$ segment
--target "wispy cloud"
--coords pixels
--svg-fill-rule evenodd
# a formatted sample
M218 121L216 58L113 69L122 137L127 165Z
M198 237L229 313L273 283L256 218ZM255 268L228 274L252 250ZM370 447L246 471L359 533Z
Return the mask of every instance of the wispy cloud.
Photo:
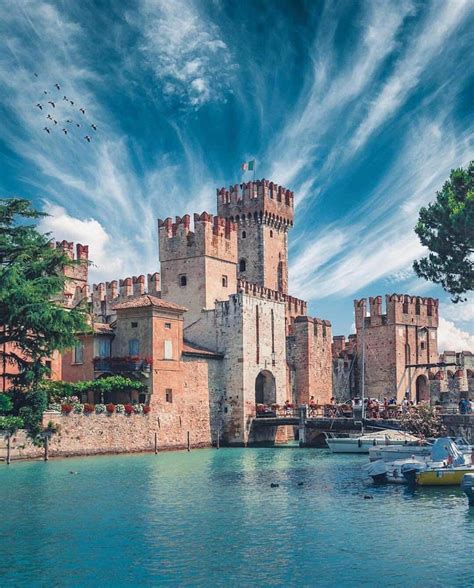
M232 55L219 30L215 24L201 16L197 5L187 0L142 0L139 5L139 11L129 14L129 21L137 26L140 32L139 46L148 64L153 70L157 80L161 83L164 94L178 99L182 104L196 109L207 103L223 100L236 68Z

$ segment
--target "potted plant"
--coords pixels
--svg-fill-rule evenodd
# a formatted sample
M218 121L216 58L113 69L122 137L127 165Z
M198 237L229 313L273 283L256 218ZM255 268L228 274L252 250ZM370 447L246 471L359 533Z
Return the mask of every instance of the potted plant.
M151 411L151 407L148 405L144 405L143 408L143 414L149 414Z
M107 413L109 414L113 414L115 411L115 405L112 403L108 403L106 406Z
M66 415L68 415L72 412L73 408L74 407L70 404L62 404L61 407L61 412Z
M94 405L93 405L89 403L85 403L83 407L83 413L87 415L89 415L94 412Z
M128 403L124 405L124 411L126 415L131 415L133 412L134 414L134 408L132 404Z

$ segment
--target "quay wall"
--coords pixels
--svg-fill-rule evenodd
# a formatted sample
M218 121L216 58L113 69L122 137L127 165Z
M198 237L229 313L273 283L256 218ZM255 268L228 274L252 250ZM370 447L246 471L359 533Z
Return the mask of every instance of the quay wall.
M182 449L187 447L187 432L190 432L190 444L192 448L211 446L211 440L208 411L203 407L197 406L177 414L151 411L148 415L140 414L133 414L129 416L122 414L65 415L55 412L45 412L43 424L51 422L60 427L60 431L52 436L49 447L49 456L60 457L120 453L148 452L154 450L154 441L156 432L158 450ZM27 439L24 431L20 431L11 439L11 460L26 458L38 458L44 455L44 447L36 447ZM6 457L6 441L1 437L0 442L0 460Z

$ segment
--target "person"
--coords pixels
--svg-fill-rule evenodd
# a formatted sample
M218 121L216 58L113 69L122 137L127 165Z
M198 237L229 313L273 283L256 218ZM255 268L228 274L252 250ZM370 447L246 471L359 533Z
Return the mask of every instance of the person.
M317 403L316 402L314 398L314 396L311 396L309 403L309 412L310 416L315 416L316 414Z
M474 399L470 399L470 412L473 413L474 413Z
M459 403L459 408L460 414L467 414L468 407L468 403L466 399L464 398L462 398Z

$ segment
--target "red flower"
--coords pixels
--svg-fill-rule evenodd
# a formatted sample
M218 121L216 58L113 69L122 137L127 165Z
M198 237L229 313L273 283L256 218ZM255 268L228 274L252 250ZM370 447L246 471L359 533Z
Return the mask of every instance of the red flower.
M106 406L106 408L107 412L111 414L114 413L115 409L115 405L112 403L108 403Z
M129 403L127 404L125 404L124 407L125 413L128 415L132 414L134 412L133 405Z
M68 415L73 409L73 406L68 404L65 404L61 405L61 410L64 414Z
M143 405L143 413L145 414L149 414L151 410L151 407L149 405L145 405L144 407Z
M84 414L89 414L93 412L94 412L94 406L91 404L87 403L85 404L84 405L83 410Z

